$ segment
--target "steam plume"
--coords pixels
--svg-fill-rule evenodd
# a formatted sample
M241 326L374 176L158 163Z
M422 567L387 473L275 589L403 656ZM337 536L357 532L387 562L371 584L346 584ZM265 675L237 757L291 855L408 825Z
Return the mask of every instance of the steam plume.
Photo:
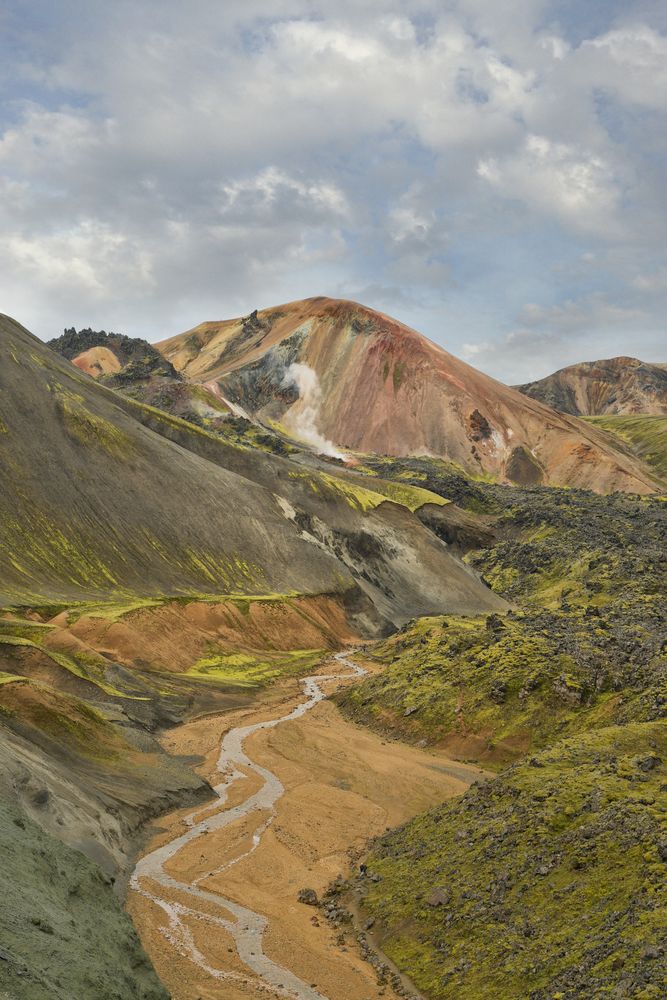
M299 390L299 404L296 410L294 405L284 419L285 425L292 430L299 439L313 447L318 453L343 460L346 456L318 431L318 420L321 402L321 390L317 373L309 366L302 363L294 362L286 370L283 382L285 386L296 385Z

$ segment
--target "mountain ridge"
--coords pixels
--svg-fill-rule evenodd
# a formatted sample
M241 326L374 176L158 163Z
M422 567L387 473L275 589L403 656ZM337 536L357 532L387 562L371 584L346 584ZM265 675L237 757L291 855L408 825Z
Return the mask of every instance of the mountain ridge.
M254 418L298 436L305 425L317 424L317 434L336 450L397 455L431 455L459 465L466 473L525 485L536 484L585 486L605 493L618 489L651 493L656 487L650 472L629 455L616 452L609 439L570 416L556 412L485 375L395 319L350 301L316 297L254 312L247 317L204 324L154 345L189 381L217 387L219 392ZM302 385L305 368L314 374L314 389L304 392Z
M638 415L667 415L667 364L645 362L629 356L618 356L613 358L574 364L563 368L541 379L515 386L517 390L562 412L577 416Z

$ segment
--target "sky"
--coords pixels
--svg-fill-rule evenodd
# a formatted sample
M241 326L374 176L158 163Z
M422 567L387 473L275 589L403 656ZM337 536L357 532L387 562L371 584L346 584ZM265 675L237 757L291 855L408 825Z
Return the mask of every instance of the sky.
M399 318L475 366L508 383L523 382L577 361L625 354L667 362L667 4L643 0L289 0L4 0L0 15L0 307L44 339L84 325L157 341L197 325L316 294L351 298Z

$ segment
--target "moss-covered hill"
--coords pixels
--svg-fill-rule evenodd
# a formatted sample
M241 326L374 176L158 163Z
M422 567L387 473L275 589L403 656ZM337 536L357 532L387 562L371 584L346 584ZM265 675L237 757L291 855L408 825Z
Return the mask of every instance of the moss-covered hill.
M486 532L487 547L469 550L466 558L493 588L514 604L508 616L448 617L418 620L373 649L372 655L388 665L386 670L342 694L342 704L357 720L446 747L450 752L496 765L532 748L546 746L559 737L617 722L651 720L667 713L667 661L664 624L667 617L667 505L662 501L619 495L603 498L587 492L550 489L523 490L467 481L436 463L414 462L412 480L456 499ZM383 473L396 473L396 467L383 464ZM479 544L472 520L472 544ZM405 476L405 462L398 469Z
M488 783L474 786L461 798L420 817L376 843L368 860L369 875L364 906L383 928L383 948L428 996L440 1000L465 997L477 1000L600 1000L605 997L656 1000L667 995L667 911L663 894L667 872L667 734L663 725L654 723L607 728L562 742Z
M589 422L613 436L617 442L622 442L631 453L651 466L662 479L667 481L667 416L655 415L607 415L607 416L587 418Z
M663 716L667 709L667 659L664 654L660 610L648 606L645 619L630 622L610 612L596 610L593 616L577 609L564 612L534 609L512 612L507 616L422 618L374 649L373 656L388 665L385 670L340 696L344 708L357 720L381 729L390 729L403 738L436 744L455 756L477 759L493 769L527 751L548 746L557 739L578 732L627 721L647 721Z
M515 762L493 779L377 842L370 854L365 906L387 953L432 1000L598 1000L605 997L650 1000L667 995L667 909L661 894L667 875L667 543L667 507L663 501L619 495L603 498L581 491L511 488L467 480L458 470L430 460L368 460L370 469L429 488L454 501L432 525L513 605L507 615L421 618L367 652L387 666L341 696L342 708L363 723L444 749L450 755L481 761L491 770Z

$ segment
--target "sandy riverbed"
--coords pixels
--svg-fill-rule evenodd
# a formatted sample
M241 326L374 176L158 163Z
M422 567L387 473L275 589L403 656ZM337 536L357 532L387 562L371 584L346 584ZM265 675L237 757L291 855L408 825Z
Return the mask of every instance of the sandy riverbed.
M264 955L330 1000L368 1000L377 996L394 997L388 985L381 994L372 968L359 956L353 932L347 931L345 944L314 908L297 902L298 890L308 886L320 894L337 875L347 873L369 839L451 795L460 794L479 772L475 769L381 737L346 721L332 703L324 700L301 717L249 735L244 744L245 755L277 777L284 787L271 823L261 835L259 846L243 857L253 846L253 835L262 830L270 813L261 809L187 843L165 864L165 872L178 883L192 885L240 904L269 919L263 942ZM236 974L240 979L213 978L162 934L167 922L166 914L149 899L133 892L127 904L158 973L177 1000L243 1000L282 995L274 988L266 985L239 959L233 936L223 927L191 917L183 917L197 947L211 967ZM222 738L232 729L283 716L305 698L294 681L259 694L256 708L196 720L171 731L164 740L166 748L178 754L200 754L206 760L198 770L214 785L221 780L216 768ZM146 853L175 839L185 831L184 810L164 817ZM238 805L257 791L262 782L255 773L232 784L224 809ZM177 890L160 888L161 897L190 906L193 900ZM199 909L214 915L216 907L197 900ZM195 822L216 810L216 804L197 813ZM220 874L211 874L235 858L241 858ZM327 683L328 692L349 681L341 680Z

